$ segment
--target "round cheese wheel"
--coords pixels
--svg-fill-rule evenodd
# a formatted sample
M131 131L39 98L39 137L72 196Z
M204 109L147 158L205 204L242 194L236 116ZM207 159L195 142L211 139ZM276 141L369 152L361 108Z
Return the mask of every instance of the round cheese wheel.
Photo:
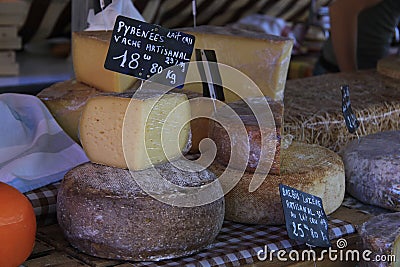
M346 178L346 189L352 196L365 203L397 211L400 211L400 181L399 177L400 169L400 131L386 131L361 137L359 142L357 139L349 143L341 152L345 166Z
M400 256L400 212L383 214L371 218L360 227L359 232L361 238L362 248L360 251L371 251L371 254L366 254L367 258L360 257L363 264L362 266L374 266L378 267L389 266L399 266L397 265L391 265L394 263L394 259L398 260ZM394 255L394 258L389 255Z
M271 161L269 172L271 174L280 174L280 156L281 130L283 111L283 106L282 102L273 100L266 98L269 106L272 113L274 122L268 122L267 126L261 129L256 117L248 105L243 101L239 101L228 104L238 116L241 120L236 120L230 117L226 126L230 127L229 133L225 130L224 126L215 121L211 121L210 132L210 138L215 142L217 149L216 160L227 167L230 162L232 168L242 169L240 165L234 162L239 162L234 157L241 157L246 154L247 149L250 153L247 161L246 171L251 172L255 172L260 162L260 159L269 160ZM240 127L244 124L249 142L248 144L241 137ZM267 154L261 158L261 152L263 146L267 148ZM231 146L231 141L237 150L241 153L232 153ZM215 116L230 116L221 112L217 112ZM261 172L268 173L268 171L261 170ZM259 103L255 102L255 106L260 105Z
M268 174L259 188L253 192L249 192L249 185L253 177L252 173L246 172L236 186L225 195L225 217L229 220L242 223L278 225L285 223L283 210L279 190L279 184L283 184L313 195L320 197L322 200L325 213L329 214L336 210L341 204L343 200L345 191L345 182L344 167L341 158L335 153L321 146L294 142L288 148L281 151L281 175L275 175ZM218 177L224 172L225 167L219 164L213 164L210 168Z
M158 200L151 195L155 194L162 196L179 196L180 192L172 189L166 185L160 186L159 192L153 192L149 195L138 186L137 179L146 179L150 181L154 181L148 170L132 172L122 169L91 163L86 163L73 169L66 174L60 187L57 202L57 214L59 224L67 240L77 249L91 255L111 259L118 259L138 261L149 261L166 259L189 255L208 247L214 240L221 229L224 217L224 201L222 197L208 204L190 207L174 206ZM215 175L206 169L201 171L189 171L199 166L194 163L185 163L189 170L181 170L168 163L156 166L157 172L165 179L175 185L190 187L200 187L215 180ZM216 185L220 187L220 183L212 183Z
M78 82L74 80L67 80L69 81L60 82L42 90L37 96L38 98L42 100L56 120L66 133L77 142L79 142L78 131L78 127L80 115L85 104L88 99L102 92L94 88Z

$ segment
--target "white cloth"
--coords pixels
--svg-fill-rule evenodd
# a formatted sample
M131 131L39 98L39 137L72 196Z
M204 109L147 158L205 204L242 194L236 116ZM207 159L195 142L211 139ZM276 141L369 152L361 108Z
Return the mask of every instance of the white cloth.
M80 164L88 161L83 149L68 136L57 123L41 100L34 96L21 94L4 93L0 95L0 181L4 182L16 188L21 192L26 192L46 185L61 180L66 172L72 168Z

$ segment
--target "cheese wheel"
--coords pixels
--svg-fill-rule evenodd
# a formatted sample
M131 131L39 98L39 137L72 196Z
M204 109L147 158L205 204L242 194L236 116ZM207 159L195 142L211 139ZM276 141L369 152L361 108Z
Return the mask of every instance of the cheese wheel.
M183 207L171 205L157 200L141 189L136 182L137 179L147 179L151 182L154 178L147 170L134 172L92 163L86 163L73 169L66 174L60 186L57 202L57 214L59 224L67 240L79 250L91 255L104 258L140 261L159 260L189 255L208 247L213 241L221 229L224 217L224 201L222 197L217 200L205 205L190 207ZM215 180L215 175L207 170L196 172L190 170L199 167L194 163L187 163L187 170L181 170L168 163L156 167L157 172L165 179L175 185L193 187L200 187ZM159 196L179 196L180 192L164 184L158 192L151 192ZM215 183L215 191L221 190L219 183Z
M343 200L345 191L345 184L344 167L341 158L334 152L320 146L293 142L288 148L281 151L281 175L267 175L259 188L253 192L249 192L249 186L254 174L246 172L236 186L226 194L225 198L226 208L225 213L226 219L241 223L278 225L285 223L283 210L279 190L279 184L284 184L310 194L320 197L322 200L325 213L329 214L335 211L341 204ZM224 172L225 167L215 162L210 168L218 177Z
M391 266L400 266L399 260L400 258L400 212L383 214L374 217L362 224L359 230L362 246L362 251L371 251L371 254L366 254L367 258L361 257L362 266L374 266L378 267ZM396 264L394 261L396 258Z
M378 73L379 73L392 78L399 79L400 77L400 56L396 55L392 55L378 60L377 65L377 69Z
M78 131L79 119L83 108L87 100L91 97L101 94L102 92L94 88L73 80L69 80L62 82L56 83L47 88L43 89L37 96L47 107L58 123L69 136L77 142L79 142Z
M215 121L210 121L210 137L215 142L217 149L216 160L227 167L231 160L230 166L237 169L241 168L240 164L236 162L235 157L240 157L246 155L245 151L249 150L249 157L247 162L246 171L250 172L254 172L259 165L262 147L266 147L266 154L262 156L261 160L267 160L272 161L269 171L270 174L280 174L280 158L281 130L283 115L283 103L280 101L274 101L267 97L266 99L273 116L272 121L267 121L268 125L261 127L256 117L248 105L243 101L238 101L228 104L233 110L239 116L241 120L236 120L228 116L228 121L230 132L228 133L223 126ZM239 128L243 122L248 136L249 143L241 141ZM232 141L236 149L242 153L232 153L231 146ZM223 113L216 111L216 118L221 117ZM256 108L260 103L250 99L248 100L254 102ZM268 173L268 171L260 170L264 173ZM262 112L266 112L263 106Z
M345 166L346 178L346 189L352 196L365 203L374 205L396 211L400 211L400 181L399 177L400 169L400 131L387 131L361 137L359 142L357 139L349 143L341 152Z

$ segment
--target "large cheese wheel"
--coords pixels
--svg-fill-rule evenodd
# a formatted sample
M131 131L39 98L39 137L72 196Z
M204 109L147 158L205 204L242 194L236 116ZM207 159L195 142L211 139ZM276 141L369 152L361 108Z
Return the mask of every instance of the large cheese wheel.
M267 97L265 98L272 113L271 121L267 121L268 125L261 127L256 117L248 105L243 101L238 101L228 104L240 118L240 120L236 120L223 112L217 110L216 117L227 116L228 121L225 126L229 126L229 133L224 129L224 125L219 124L215 121L210 121L210 137L215 142L217 149L216 160L227 167L231 160L231 167L239 169L242 169L240 162L235 160L235 157L241 157L246 154L245 151L249 150L249 155L246 166L246 171L251 172L255 171L259 164L260 160L271 160L269 174L280 174L280 156L281 130L283 114L283 103L280 101L274 101ZM238 129L243 123L246 130L249 143L248 144L240 137L241 133ZM254 107L261 106L262 102L255 101L255 97L252 102L254 102ZM236 151L240 151L240 153L232 153L231 146L231 141L234 145ZM261 151L264 146L266 149L264 156L260 159ZM266 109L263 107L262 112L267 113ZM268 173L268 170L260 172Z
M285 223L279 189L279 184L284 184L313 195L320 197L322 200L325 213L329 214L336 210L341 204L344 197L345 189L345 182L344 167L341 158L335 153L321 146L294 142L288 148L281 151L281 175L267 175L259 188L253 192L249 192L249 186L254 174L246 172L236 186L225 196L226 208L225 214L226 219L242 223L276 225ZM224 167L219 164L214 164L209 168L219 177L224 171Z
M346 190L354 197L365 203L397 211L400 211L400 131L387 131L361 137L360 141L356 140L352 141L345 147L341 153L344 161L346 176Z
M157 200L141 189L135 181L139 178L145 178L151 181L155 178L146 170L131 173L127 170L90 163L86 163L75 168L68 172L61 184L57 201L57 211L58 221L67 240L76 248L91 255L107 258L141 261L165 259L189 255L207 247L211 244L219 232L224 218L224 201L222 197L208 204L190 207L173 206ZM157 172L165 179L176 185L194 187L200 187L215 180L215 175L207 170L196 172L190 170L199 167L193 163L185 163L186 170L181 170L168 163L156 167ZM159 188L161 192L151 192L152 195L177 197L181 193L165 185ZM216 191L221 189L219 183L215 183L214 187Z
M56 83L47 88L44 89L36 96L42 100L56 120L67 134L77 142L79 142L78 131L79 119L83 108L87 100L91 97L101 94L101 91L94 88L73 80L70 80L62 82Z
M372 218L366 222L362 224L359 231L362 243L362 251L371 251L371 254L365 254L366 258L360 256L361 260L362 266L374 266L378 267L391 266L400 266L400 212L384 214ZM396 258L396 264L394 261Z

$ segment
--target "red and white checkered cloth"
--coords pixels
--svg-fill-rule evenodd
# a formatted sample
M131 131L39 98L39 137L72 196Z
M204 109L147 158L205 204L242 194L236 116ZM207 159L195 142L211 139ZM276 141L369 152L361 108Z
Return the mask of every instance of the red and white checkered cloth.
M287 235L286 226L248 225L225 221L219 234L211 247L201 252L191 256L157 262L136 262L134 266L148 266L153 267L162 266L219 267L238 266L260 262L257 256L257 251L264 250L266 245L269 251L283 249L288 251L296 249L302 249L307 248L304 244L290 239ZM57 193L60 183L56 183L32 191L25 194L31 201L37 215L39 225L56 223L56 199ZM355 228L349 223L333 218L329 218L329 234L330 240L340 238L355 232Z

